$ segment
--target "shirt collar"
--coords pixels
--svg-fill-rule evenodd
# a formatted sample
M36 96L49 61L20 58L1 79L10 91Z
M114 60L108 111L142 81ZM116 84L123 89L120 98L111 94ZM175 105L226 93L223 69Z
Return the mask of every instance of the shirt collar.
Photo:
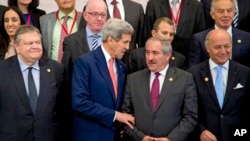
M210 70L214 70L217 66L220 66L217 64L210 58L209 61ZM222 66L224 69L228 69L229 67L229 59L227 62L222 65Z
M17 56L21 69L22 72L26 70L27 68L32 67L37 70L40 70L39 63L39 61L37 61L31 66L29 66L23 62L23 60L18 56Z
M87 37L92 37L90 36L95 35L88 27L87 25L85 29L86 31ZM97 33L99 34L95 34L99 36L97 37L102 37L102 32Z
M74 18L74 17L76 13L75 14L75 9L68 14L69 18ZM58 17L59 15L59 19L63 19L65 15L62 11L59 10Z
M169 67L169 64L167 64L164 69L159 72L161 76L165 76L167 71ZM155 76L153 75L157 72L151 72L151 75Z

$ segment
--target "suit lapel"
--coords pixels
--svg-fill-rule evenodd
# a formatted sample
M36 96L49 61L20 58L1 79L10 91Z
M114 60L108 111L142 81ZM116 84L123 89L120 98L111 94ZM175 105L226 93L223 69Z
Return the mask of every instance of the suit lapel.
M102 51L101 47L98 47L97 49L93 51L94 55L96 59L96 65L98 69L98 70L104 79L107 83L108 86L110 90L110 94L112 94L113 100L114 101L116 101L115 94L113 87L112 81L110 76L109 73L105 57Z
M116 59L117 76L118 92L117 102L116 106L122 105L121 104L122 100L124 91L124 82L126 75L125 68L121 65L121 61Z
M55 12L51 13L48 17L48 20L45 22L48 22L47 30L48 32L47 36L48 42L47 40L48 44L48 52L51 52L52 42L52 37L56 21L57 20L55 16ZM51 58L51 54L48 54L49 58Z
M236 56L240 56L241 50L242 39L240 37L240 33L237 32L237 28L236 30L233 26L232 29L232 40L233 44L232 51L232 59L234 60L235 55Z
M85 28L82 28L79 32L75 33L78 34L77 37L80 38L76 40L79 47L81 48L82 52L84 52L85 53L91 51L89 49L89 45L88 44L86 35L87 35Z
M231 95L232 92L230 91L232 91L234 86L236 86L236 81L238 77L238 73L237 68L235 65L234 66L231 60L229 63L229 65L228 76L231 76L229 77L231 78L228 77L228 79L227 84L226 91L224 99L224 101L223 105L225 105ZM228 80L230 79L230 81Z
M160 9L161 8L163 12L163 15L167 16L165 17L170 17L171 19L170 10L171 8L168 0L160 0L161 5ZM167 5L167 9L166 7Z
M201 82L204 82L207 88L209 93L211 96L213 100L216 104L218 107L219 108L220 108L217 98L213 82L213 80L210 69L208 61L206 61L201 67L201 80L202 78Z
M144 70L141 76L140 75L138 81L139 79L140 83L139 81L140 87L138 88L142 90L143 97L144 96L147 103L148 107L150 110L151 112L152 110L151 101L150 86L151 88L150 84L150 80L149 82L150 78L150 72L148 69Z
M173 68L169 66L169 67L165 75L165 77L162 87L160 94L159 102L158 102L156 110L157 111L160 106L163 102L165 98L168 93L169 90L172 86L176 79L176 70Z
M50 68L50 67L46 65L45 60L41 60L39 61L40 73L40 88L38 100L37 104L36 113L37 115L41 111L44 99L46 99L46 94L49 86L50 72L53 71L55 71Z
M12 79L13 81L13 88L16 88L18 97L19 97L22 102L24 106L25 107L32 113L28 96L25 85L22 73L20 68L20 64L18 62L17 56L13 57L12 57L10 61L10 72L9 70Z

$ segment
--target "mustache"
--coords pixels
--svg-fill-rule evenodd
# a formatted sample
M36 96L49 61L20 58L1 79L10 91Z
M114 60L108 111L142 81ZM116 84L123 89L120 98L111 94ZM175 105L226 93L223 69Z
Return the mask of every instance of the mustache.
M150 60L149 59L148 64L156 64L156 61L152 60Z

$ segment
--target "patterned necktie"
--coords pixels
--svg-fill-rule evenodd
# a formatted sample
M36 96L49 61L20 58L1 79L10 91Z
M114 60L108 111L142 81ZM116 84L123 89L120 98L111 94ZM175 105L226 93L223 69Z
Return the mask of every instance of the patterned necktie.
M216 94L220 107L221 108L222 108L224 99L224 88L222 69L224 67L220 66L217 66L216 69L217 73L215 83L215 88Z
M234 0L235 10L235 15L233 19L233 26L236 27L237 27L238 23L239 13L237 0Z
M60 41L58 55L58 62L61 63L63 55L63 44L64 38L68 35L66 31L68 31L67 22L67 21L69 17L68 16L64 16L64 20L61 28Z
M172 11L175 18L177 15L177 5L179 2L179 0L172 0L171 3L172 7Z
M92 42L92 46L91 50L95 50L98 46L98 35L92 35L93 41Z
M117 84L116 77L113 66L114 62L114 58L110 58L109 61L109 69L108 67L109 71L109 75L110 74L113 85L114 90L116 99L117 97L117 87L118 89Z
M120 11L119 10L117 6L117 3L119 3L115 0L114 0L110 3L114 5L113 12L113 18L121 19Z
M155 73L155 77L152 84L151 91L151 98L152 108L154 112L155 110L158 102L160 91L160 83L158 78L160 74L161 73L157 72Z
M29 97L30 103L33 113L35 113L36 109L37 102L38 96L37 91L33 77L32 73L32 69L34 68L30 67L27 69L29 69L28 76L28 83Z

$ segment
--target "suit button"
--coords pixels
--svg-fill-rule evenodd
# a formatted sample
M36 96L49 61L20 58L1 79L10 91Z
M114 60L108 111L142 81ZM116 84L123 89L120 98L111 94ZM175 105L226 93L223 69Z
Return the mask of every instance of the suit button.
M223 115L220 115L220 118L223 118Z

